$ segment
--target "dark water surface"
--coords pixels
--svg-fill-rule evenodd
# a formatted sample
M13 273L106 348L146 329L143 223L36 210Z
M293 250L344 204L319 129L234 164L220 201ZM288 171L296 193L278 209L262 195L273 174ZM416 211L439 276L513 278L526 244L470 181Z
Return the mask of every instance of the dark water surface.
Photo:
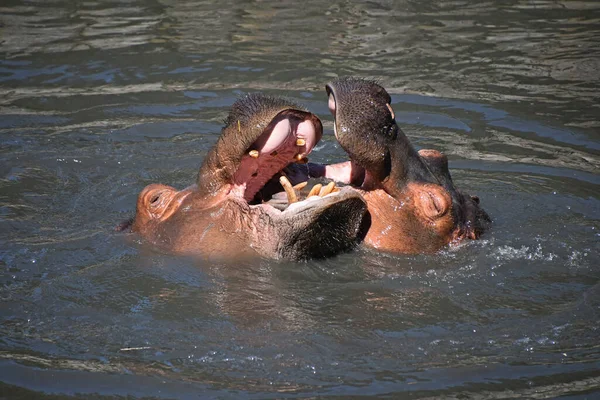
M0 395L8 398L118 396L170 398L246 398L363 397L416 398L597 398L600 394L600 2L590 1L372 1L368 2L154 1L4 1L0 8ZM310 159L317 162L337 162L346 158L333 137L323 86L338 74L377 78L392 94L398 121L417 148L432 147L447 153L456 185L478 196L495 223L483 240L432 256L391 256L364 249L329 260L294 264L261 260L233 265L164 255L111 229L133 213L138 192L152 181L184 187L192 182L203 157L215 141L229 106L243 93L259 91L290 96L316 112L324 120L326 135Z

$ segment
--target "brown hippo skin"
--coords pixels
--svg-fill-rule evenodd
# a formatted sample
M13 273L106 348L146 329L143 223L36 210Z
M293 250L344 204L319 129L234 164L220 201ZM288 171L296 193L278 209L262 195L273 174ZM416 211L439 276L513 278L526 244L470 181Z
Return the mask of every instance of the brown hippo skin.
M136 213L131 229L156 246L169 252L200 255L211 258L228 259L253 256L292 260L327 257L353 248L360 239L361 224L367 211L366 204L358 193L349 188L285 205L282 210L261 201L265 184L283 190L278 180L273 184L282 174L281 170L292 162L303 161L322 136L322 125L317 117L285 99L260 95L249 95L234 103L218 141L207 155L200 169L196 184L180 191L162 184L150 184L138 196Z
M315 169L328 178L354 185L367 202L371 221L364 240L367 245L386 251L414 254L435 252L450 244L456 244L466 239L477 239L491 223L490 218L480 206L478 197L468 195L455 188L450 175L446 156L435 150L421 150L417 152L396 123L390 96L384 88L373 82L355 78L341 78L326 85L329 108L334 117L334 129L336 137L342 147L349 155L350 161Z

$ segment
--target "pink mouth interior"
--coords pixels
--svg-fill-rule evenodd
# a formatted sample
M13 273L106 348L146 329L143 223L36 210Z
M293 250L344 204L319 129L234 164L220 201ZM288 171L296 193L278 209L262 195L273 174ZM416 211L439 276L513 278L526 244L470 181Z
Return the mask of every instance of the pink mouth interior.
M267 182L290 163L296 161L296 155L308 155L316 144L318 140L314 125L309 119L296 124L287 118L278 122L271 131L265 131L253 145L251 149L258 151L258 157L254 158L248 153L243 156L240 166L234 176L234 192L242 196L247 202L251 202ZM306 143L301 146L297 145L297 139L303 139Z

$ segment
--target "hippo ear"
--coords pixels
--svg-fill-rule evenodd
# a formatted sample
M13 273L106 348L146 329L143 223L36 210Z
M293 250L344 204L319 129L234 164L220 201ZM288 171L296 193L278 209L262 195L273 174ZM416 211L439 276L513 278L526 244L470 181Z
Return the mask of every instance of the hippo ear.
M448 165L448 160L447 156L440 152L436 150L432 149L422 149L417 152L426 162L429 168L438 178L442 178L447 179L451 181Z

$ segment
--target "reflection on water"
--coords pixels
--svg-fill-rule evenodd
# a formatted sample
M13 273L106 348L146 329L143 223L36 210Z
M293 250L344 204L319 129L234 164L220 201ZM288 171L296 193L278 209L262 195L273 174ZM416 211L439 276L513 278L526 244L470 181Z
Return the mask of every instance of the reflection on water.
M600 3L591 1L425 2L410 1L334 2L236 2L172 1L85 2L9 1L0 5L0 155L0 389L7 397L87 394L175 398L197 397L248 398L320 396L509 397L592 396L600 391L599 336L600 139L598 133ZM363 249L333 259L296 264L258 260L233 266L158 254L134 238L111 232L114 225L132 214L138 191L150 182L162 182L183 188L193 180L200 162L215 140L228 107L243 93L259 90L290 96L321 116L327 133L311 158L318 162L340 162L345 156L335 141L322 87L332 77L349 74L379 79L392 94L398 120L417 147L434 147L449 155L456 185L480 196L495 225L483 240L432 256L396 256Z

